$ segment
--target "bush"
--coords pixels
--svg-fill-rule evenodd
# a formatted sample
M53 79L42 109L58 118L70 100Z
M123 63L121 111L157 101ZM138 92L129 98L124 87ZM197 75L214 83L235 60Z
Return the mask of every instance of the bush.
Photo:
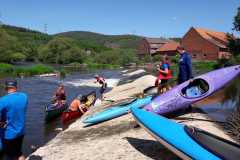
M216 64L218 64L214 61L196 61L192 63L193 67L193 71L194 71L196 72L193 74L199 75L197 74L201 74L207 72L208 72L215 69L216 68Z
M119 65L105 64L91 63L89 63L87 64L89 69L115 69L121 67Z
M9 73L13 72L13 65L4 63L0 63L0 73Z
M14 68L14 74L18 76L21 75L29 76L41 74L54 72L54 69L51 67L40 64L37 65L36 65L29 67L18 67Z
M177 54L175 56L171 58L171 62L177 64L179 62L180 56L181 55Z
M233 65L235 63L234 60L235 59L231 59L221 58L222 59L218 59L216 64L215 65L215 69L221 68L224 67Z
M23 61L27 58L26 57L24 54L17 52L15 54L14 52L11 56L11 61L16 62Z
M162 60L163 58L163 56L161 55L157 55L153 56L153 62L158 62Z
M238 63L239 65L240 61L240 55L239 55L235 57L236 63Z
M80 67L81 65L81 63L77 62L74 62L67 64L72 67Z

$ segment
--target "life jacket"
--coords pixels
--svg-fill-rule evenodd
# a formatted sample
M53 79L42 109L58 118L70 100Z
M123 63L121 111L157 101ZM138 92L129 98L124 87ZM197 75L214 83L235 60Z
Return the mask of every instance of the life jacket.
M102 77L97 77L97 82L99 82L101 84L105 84L105 79Z
M168 73L167 74L159 72L158 79L166 79L167 80L172 78L172 75L169 64L167 63L164 64L167 65L168 71ZM164 65L163 63L160 67L160 69L164 70L163 64Z
M65 91L63 90L57 90L56 95L55 93L57 100L66 100L66 98Z
M78 111L79 109L79 107L81 104L80 100L76 99L74 99L70 105L69 109L72 111Z

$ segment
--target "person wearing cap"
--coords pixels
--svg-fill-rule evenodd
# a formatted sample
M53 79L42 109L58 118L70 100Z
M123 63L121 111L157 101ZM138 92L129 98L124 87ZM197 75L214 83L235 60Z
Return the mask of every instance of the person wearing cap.
M24 160L25 158L22 153L21 149L24 136L25 124L25 118L28 102L28 97L25 93L17 91L17 81L15 80L9 80L5 82L5 88L8 94L0 98L0 104L1 120L4 120L5 124L5 125L1 126L4 131L4 137L2 137L3 149L3 151L8 159L15 159Z
M100 94L101 97L99 98L103 99L103 94L107 87L107 84L104 78L96 74L94 77L96 80L94 83L99 83L101 86L100 91L99 91L101 95Z
M87 110L86 106L82 102L84 98L80 93L71 103L69 107L69 110L72 111L79 111L83 113L85 113Z
M179 46L177 49L180 54L179 65L178 83L179 84L180 84L192 78L193 78L192 71L192 66L191 57L185 50L182 46Z

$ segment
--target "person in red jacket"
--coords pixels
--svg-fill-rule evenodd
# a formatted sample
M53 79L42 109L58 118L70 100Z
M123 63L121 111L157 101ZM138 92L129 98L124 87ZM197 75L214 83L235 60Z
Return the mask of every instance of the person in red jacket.
M98 75L96 75L93 77L97 80L93 83L99 83L101 86L100 91L99 91L101 95L100 99L103 99L103 94L107 87L107 84L104 78Z
M158 86L159 88L159 93L165 92L166 91L166 87L165 87L168 81L168 80L172 78L172 74L171 72L169 63L168 58L166 55L160 62L161 63L157 66L158 74L157 78L155 82L155 86Z

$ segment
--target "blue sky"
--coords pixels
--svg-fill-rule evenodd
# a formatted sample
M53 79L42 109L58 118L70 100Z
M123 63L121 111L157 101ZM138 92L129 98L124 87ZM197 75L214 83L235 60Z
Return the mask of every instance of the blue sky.
M107 34L134 34L151 37L182 37L191 26L207 28L218 31L228 32L232 32L232 24L234 15L236 15L237 8L240 7L240 0L1 0L0 6L1 20L2 21L7 24L25 27L43 32L44 30L44 24L47 24L47 32L50 34L54 34L59 32L74 31L89 31Z

